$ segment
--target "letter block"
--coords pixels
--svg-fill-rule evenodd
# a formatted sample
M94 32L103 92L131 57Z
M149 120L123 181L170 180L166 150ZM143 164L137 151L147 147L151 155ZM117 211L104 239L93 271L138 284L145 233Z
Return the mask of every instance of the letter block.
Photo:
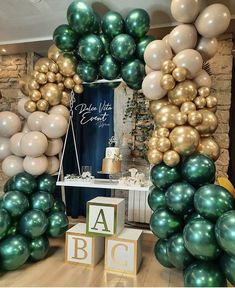
M87 265L94 266L103 258L104 254L104 237L97 237L86 235L86 223L80 223L70 228L66 233L65 259L66 262L70 263Z
M87 234L103 236L107 236L116 235L120 233L124 228L125 216L125 200L121 198L97 197L87 202Z
M142 251L141 247L142 239L142 230L125 228L118 236L114 236L105 239L105 269L110 271L114 271L124 273L137 275L142 259Z

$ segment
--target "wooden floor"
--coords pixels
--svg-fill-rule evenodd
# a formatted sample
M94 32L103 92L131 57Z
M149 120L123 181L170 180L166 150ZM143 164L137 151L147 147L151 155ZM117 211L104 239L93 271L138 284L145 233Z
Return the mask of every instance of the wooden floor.
M8 272L0 276L0 287L6 286L11 287L15 286L22 287L30 287L34 286L41 287L66 287L102 286L123 287L133 286L158 287L183 286L183 282L182 273L174 269L167 269L161 266L155 259L153 252L154 242L148 239L143 241L143 259L141 267L137 276L127 276L122 274L112 273L104 271L103 260L95 268L91 268L70 264L66 264L64 261L64 239L57 239L52 241L50 254L47 259L33 264L25 264L22 268L15 271Z

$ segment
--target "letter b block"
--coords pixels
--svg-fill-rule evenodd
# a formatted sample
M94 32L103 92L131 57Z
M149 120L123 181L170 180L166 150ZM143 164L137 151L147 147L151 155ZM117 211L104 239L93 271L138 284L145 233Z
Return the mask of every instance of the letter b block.
M66 234L65 261L69 263L82 264L91 266L95 266L103 257L104 253L104 238L100 237L95 237L86 235L86 223L79 223L67 231Z

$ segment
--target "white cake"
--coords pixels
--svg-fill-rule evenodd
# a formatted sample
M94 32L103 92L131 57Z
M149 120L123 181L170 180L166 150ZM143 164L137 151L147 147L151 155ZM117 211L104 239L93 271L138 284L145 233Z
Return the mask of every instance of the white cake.
M102 172L106 173L113 174L117 173L121 171L121 163L120 159L116 159L120 156L120 149L117 147L107 147L105 153L105 157L102 162Z
M116 157L114 156L119 156L120 154L120 149L117 147L107 147L106 150L105 154L105 158L112 158L112 159Z

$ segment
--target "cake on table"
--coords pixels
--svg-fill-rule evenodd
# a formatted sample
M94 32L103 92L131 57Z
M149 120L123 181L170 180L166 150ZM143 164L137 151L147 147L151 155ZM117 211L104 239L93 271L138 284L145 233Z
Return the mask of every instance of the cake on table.
M119 173L121 170L121 160L120 149L117 147L107 147L105 153L105 157L102 162L102 171L103 173L112 174Z

